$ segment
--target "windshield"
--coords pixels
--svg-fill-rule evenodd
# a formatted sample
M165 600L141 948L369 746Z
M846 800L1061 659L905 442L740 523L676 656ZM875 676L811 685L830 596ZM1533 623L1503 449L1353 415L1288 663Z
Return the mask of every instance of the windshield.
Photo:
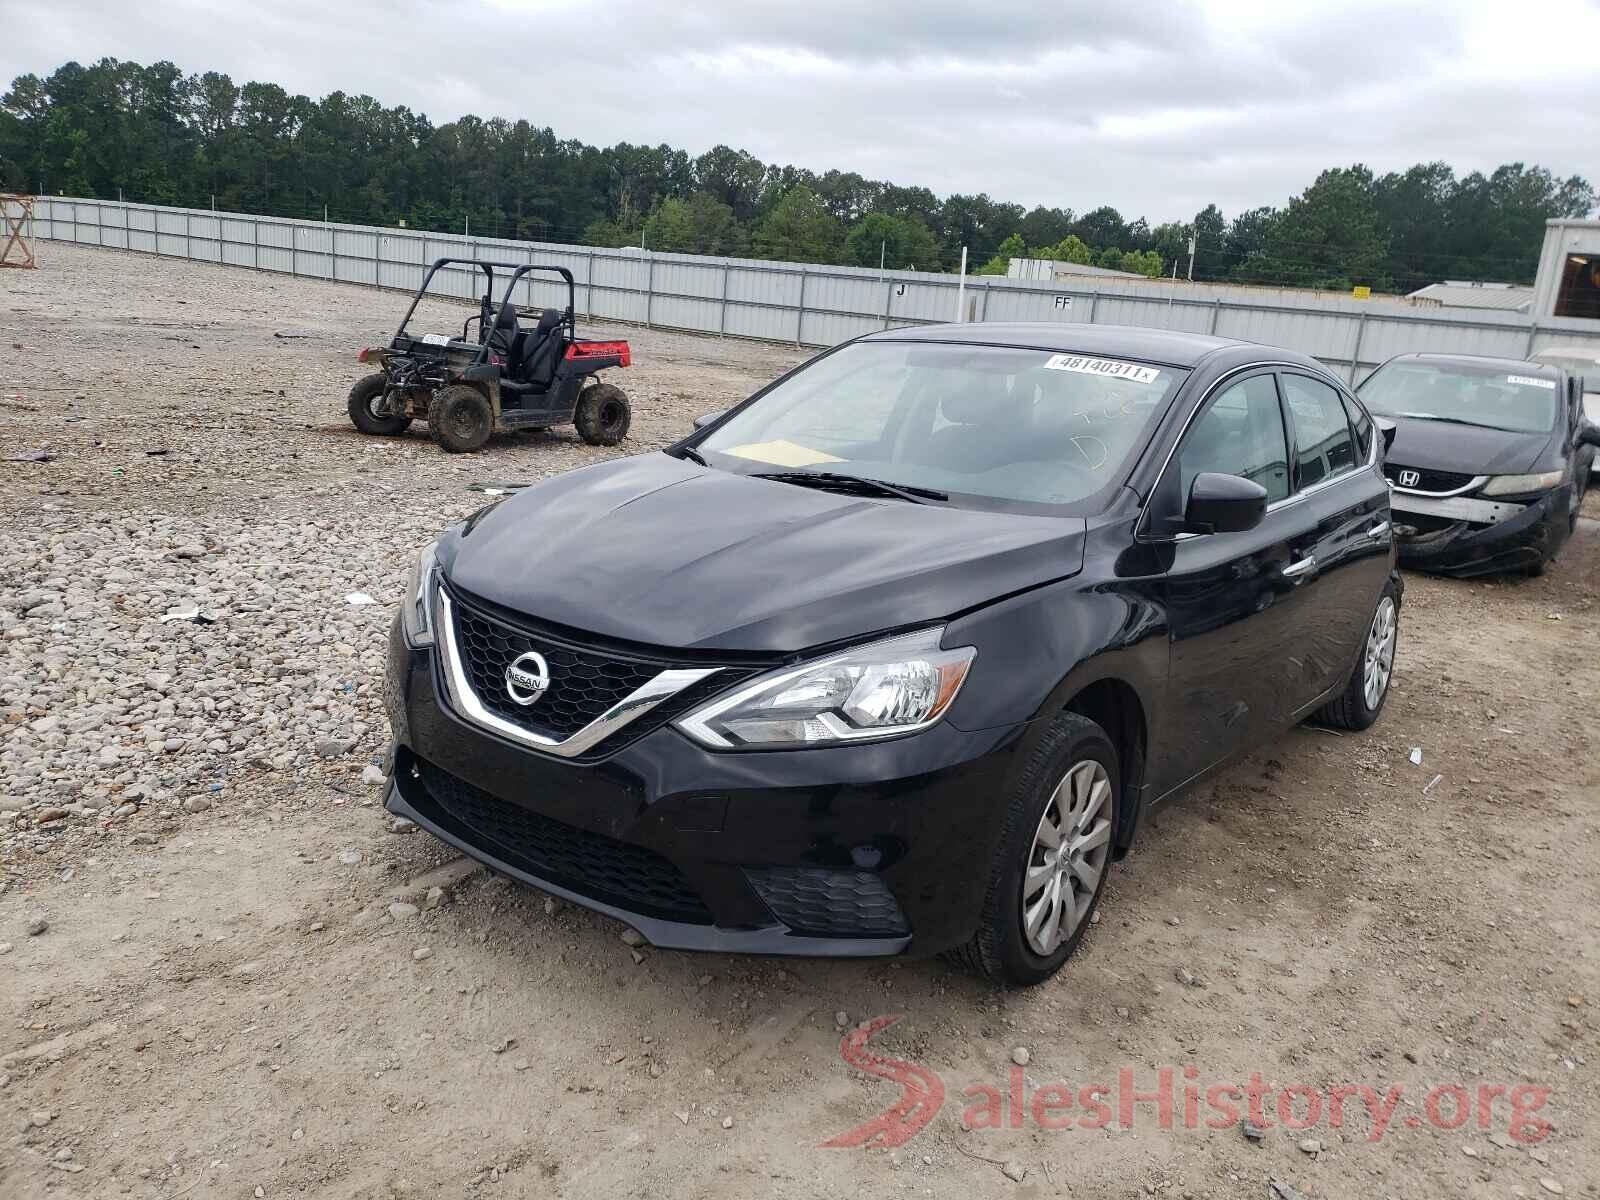
M1507 366L1440 364L1400 360L1381 367L1360 386L1359 394L1370 411L1387 415L1452 421L1513 432L1548 433L1554 429L1558 408L1557 381L1540 376L1531 364L1525 374Z
M951 498L1027 505L1074 506L1117 482L1186 372L1142 363L1037 350L916 342L877 341L851 344L812 363L779 384L695 447L716 466L745 473L826 472L944 493Z
M1600 392L1600 357L1589 357L1578 355L1568 356L1553 352L1542 352L1535 359L1543 365L1559 367L1580 378L1584 392Z

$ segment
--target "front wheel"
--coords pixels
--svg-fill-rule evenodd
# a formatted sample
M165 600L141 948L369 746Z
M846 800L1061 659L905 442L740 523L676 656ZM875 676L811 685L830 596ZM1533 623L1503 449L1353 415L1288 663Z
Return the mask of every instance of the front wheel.
M626 396L621 389L609 384L599 384L585 388L579 395L574 416L574 423L581 437L589 444L611 446L620 443L626 435L631 423L631 409Z
M1388 695L1398 640L1399 604L1395 586L1391 579L1380 596L1357 664L1343 693L1320 710L1314 718L1322 724L1355 731L1367 729L1378 719Z
M1110 861L1120 785L1120 765L1116 749L1100 725L1074 713L1062 713L1047 728L1007 806L1004 826L978 928L971 942L952 953L958 960L1004 986L1031 986L1052 977L1073 953L1087 930L1103 891Z
M347 405L352 423L364 434L380 436L395 436L405 431L411 423L412 418L402 413L396 414L390 405L388 376L381 371L364 377L355 384L349 395Z
M446 452L463 453L476 451L486 444L493 430L493 413L487 398L475 388L464 384L457 384L442 388L429 408L428 422L432 437Z

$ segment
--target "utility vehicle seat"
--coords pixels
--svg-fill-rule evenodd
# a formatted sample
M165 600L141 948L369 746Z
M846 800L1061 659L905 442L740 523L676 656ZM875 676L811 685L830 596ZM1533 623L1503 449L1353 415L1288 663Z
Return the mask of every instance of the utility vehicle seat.
M514 359L517 365L515 375L520 381L542 385L547 384L553 376L562 348L561 330L563 319L561 310L551 308L542 312L533 330L521 333Z
M510 357L513 353L516 341L521 333L516 306L509 298L501 307L487 340L491 350Z

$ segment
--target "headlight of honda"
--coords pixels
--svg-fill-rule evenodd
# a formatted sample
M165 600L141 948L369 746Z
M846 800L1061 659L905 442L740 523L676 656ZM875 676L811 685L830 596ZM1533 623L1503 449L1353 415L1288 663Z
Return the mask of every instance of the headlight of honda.
M409 646L418 648L432 645L434 641L431 613L433 587L438 568L435 554L436 541L423 548L410 572L401 606L401 622Z
M1480 490L1479 494L1487 496L1525 494L1551 490L1559 485L1564 477L1565 471L1558 470L1536 474L1492 476Z
M679 719L676 726L703 744L716 749L770 748L836 744L901 736L929 727L944 714L960 689L976 652L975 647L940 648L941 627L863 646L807 664L765 675Z

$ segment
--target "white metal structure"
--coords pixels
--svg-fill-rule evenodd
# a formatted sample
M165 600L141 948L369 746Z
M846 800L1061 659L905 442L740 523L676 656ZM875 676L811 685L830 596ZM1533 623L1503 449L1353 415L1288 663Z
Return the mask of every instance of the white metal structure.
M1523 358L1548 345L1600 348L1600 321L1566 320L1492 311L1419 309L1399 300L1381 301L1287 291L1268 293L1185 281L1088 278L1048 282L865 269L511 241L431 232L40 196L33 213L38 237L413 291L428 264L441 256L482 257L563 265L575 274L579 307L590 316L686 330L822 347L882 329L948 321L960 290L977 322L1053 321L1115 324L1205 333L1291 348L1315 356L1356 383L1377 363L1408 350ZM544 306L566 303L562 287L527 279L519 286L518 303ZM470 299L478 283L469 268L442 270L434 283L441 293Z

